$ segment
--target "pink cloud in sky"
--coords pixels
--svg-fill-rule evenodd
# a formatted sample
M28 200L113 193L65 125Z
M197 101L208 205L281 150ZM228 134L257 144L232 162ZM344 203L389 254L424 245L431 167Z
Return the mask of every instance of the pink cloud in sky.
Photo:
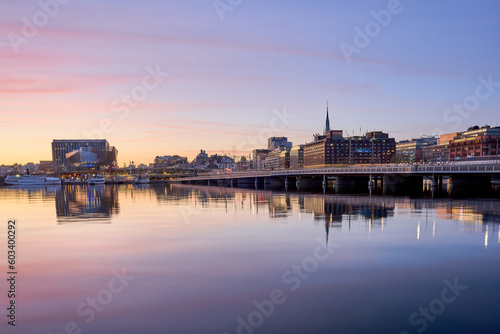
M347 130L372 127L397 134L410 123L420 125L409 132L408 137L431 131L438 124L444 129L443 112L450 103L462 101L475 87L478 76L492 74L497 78L498 49L494 27L498 24L491 15L494 11L467 7L466 13L472 19L456 21L466 6L433 6L434 16L421 16L428 8L427 4L415 4L380 33L348 65L339 47L341 41L353 42L353 27L362 26L374 5L367 1L339 5L331 2L319 2L314 6L298 2L254 3L239 7L222 23L210 4L196 1L168 2L146 1L141 3L110 1L69 2L16 53L9 43L9 33L22 34L23 17L31 17L40 8L35 0L6 4L0 16L0 141L7 142L14 135L36 145L0 146L0 163L24 162L50 158L50 141L55 138L79 138L85 132L96 128L102 119L112 119L115 130L105 136L119 151L119 161L148 160L157 155L223 149L228 151L246 136L254 136L269 125L273 109L287 107L297 118L281 132L297 144L306 142L323 127L326 100L330 101L330 116L337 126ZM147 67L159 67L171 74L122 120L112 109L113 103L142 83ZM482 105L476 116L480 119L494 119L491 110L499 109L500 99L497 94ZM421 118L435 120L429 124L418 122ZM476 58L481 53L481 61L469 61ZM478 21L489 23L482 28Z

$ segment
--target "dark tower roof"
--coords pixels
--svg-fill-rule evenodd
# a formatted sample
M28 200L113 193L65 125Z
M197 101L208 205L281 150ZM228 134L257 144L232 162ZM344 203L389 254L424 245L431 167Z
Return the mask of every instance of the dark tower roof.
M326 133L331 130L330 128L330 124L328 108L328 100L327 102L327 109L326 122L324 134L324 135L328 134Z

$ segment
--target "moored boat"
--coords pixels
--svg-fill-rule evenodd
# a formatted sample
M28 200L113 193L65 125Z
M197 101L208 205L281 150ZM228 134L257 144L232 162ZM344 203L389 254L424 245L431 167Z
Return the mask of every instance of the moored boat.
M150 178L146 175L142 174L140 174L134 178L134 183L137 184L146 184L150 183Z
M105 184L105 178L101 175L95 175L97 176L89 177L87 181L89 185L92 185Z
M5 182L8 185L61 185L61 179L56 177L52 177L43 175L25 175L19 176L10 175L6 177Z

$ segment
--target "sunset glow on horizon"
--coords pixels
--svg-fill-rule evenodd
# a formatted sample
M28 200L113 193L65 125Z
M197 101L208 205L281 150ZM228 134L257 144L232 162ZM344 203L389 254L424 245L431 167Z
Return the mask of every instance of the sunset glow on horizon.
M499 3L491 0L429 3L424 1L302 1L244 2L223 12L214 7L214 1L111 1L27 0L4 4L0 17L0 125L0 165L51 160L51 143L53 139L103 138L118 149L118 165L132 161L143 163L153 162L155 156L177 154L193 158L202 148L208 153L248 155L252 149L266 147L268 135L285 136L296 145L311 142L313 134L323 131L328 100L332 127L352 135L374 130L386 131L397 140L464 130L473 125L499 125L500 89ZM346 44L352 52L346 55Z

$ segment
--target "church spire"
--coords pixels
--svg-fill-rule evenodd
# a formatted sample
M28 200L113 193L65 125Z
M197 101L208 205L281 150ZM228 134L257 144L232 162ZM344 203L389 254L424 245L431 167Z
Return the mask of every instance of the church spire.
M328 105L328 100L327 103L327 109L326 122L324 135L326 135L329 130L330 132L330 122L329 118Z

